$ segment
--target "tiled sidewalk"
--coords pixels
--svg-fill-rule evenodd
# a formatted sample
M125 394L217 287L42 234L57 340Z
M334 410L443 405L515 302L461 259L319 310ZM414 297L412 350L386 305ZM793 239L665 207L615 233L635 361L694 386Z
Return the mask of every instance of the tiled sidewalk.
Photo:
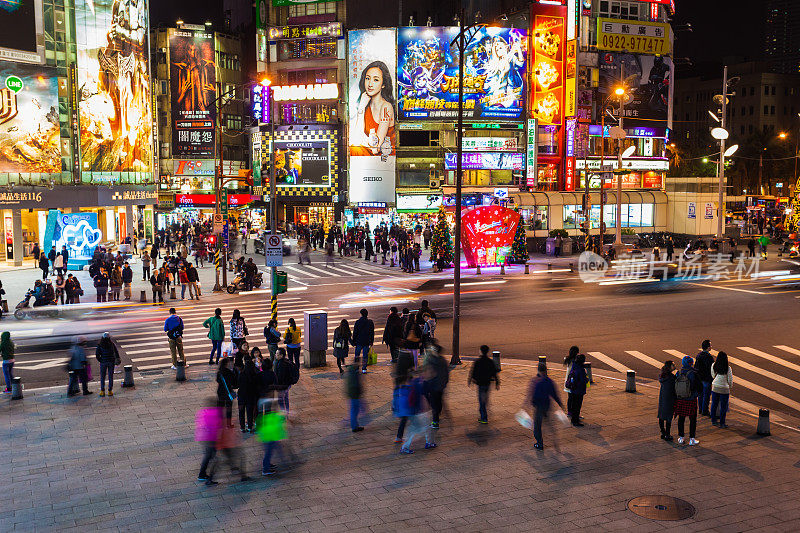
M503 366L500 391L491 391L489 426L477 425L476 391L466 387L468 364L452 372L437 448L405 456L392 441L398 424L390 413L391 384L388 366L382 362L365 377L366 396L373 416L363 433L352 434L347 426L343 384L336 369L302 370L300 382L290 392L294 411L290 447L303 460L275 478L260 478L261 447L251 436L242 445L253 481L240 483L220 464L219 486L209 488L195 481L202 452L193 439L194 412L216 389L210 369L191 367L187 383L176 383L170 374L138 378L136 390L118 389L114 398L82 397L67 399L62 388L28 392L22 401L0 403L3 457L0 468L4 486L0 531L243 531L243 527L271 531L444 531L571 530L792 531L800 530L800 508L796 491L800 478L799 433L773 424L773 437L755 438L755 418L732 412L729 430L716 429L704 418L698 425L699 447L688 448L660 441L656 419L657 389L640 384L638 394L624 394L624 381L598 376L584 403L585 428L560 428L561 453L556 452L547 433L544 452L533 450L531 435L513 420L534 369L527 361ZM649 494L664 494L684 498L698 509L694 518L677 522L656 522L636 516L625 507L631 498ZM564 378L560 366L552 372L557 382Z

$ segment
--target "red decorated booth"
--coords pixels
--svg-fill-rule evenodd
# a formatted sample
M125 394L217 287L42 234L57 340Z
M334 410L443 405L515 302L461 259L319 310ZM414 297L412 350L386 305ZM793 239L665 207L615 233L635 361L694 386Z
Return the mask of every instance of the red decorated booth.
M496 205L474 207L462 211L461 223L461 237L464 254L469 267L498 265L507 262L507 258L511 253L514 238L520 219L520 214L511 209Z

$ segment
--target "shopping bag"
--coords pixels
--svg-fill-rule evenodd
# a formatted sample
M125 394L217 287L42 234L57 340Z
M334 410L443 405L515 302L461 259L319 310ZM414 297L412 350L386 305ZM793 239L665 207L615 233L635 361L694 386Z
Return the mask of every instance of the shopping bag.
M530 415L527 411L523 410L519 410L515 416L516 421L522 426L527 429L532 429L532 419Z
M377 353L372 349L370 349L368 356L368 360L367 364L369 365L373 365L377 364Z
M566 414L562 409L557 409L554 413L555 418L565 426L569 426L571 422L569 418Z

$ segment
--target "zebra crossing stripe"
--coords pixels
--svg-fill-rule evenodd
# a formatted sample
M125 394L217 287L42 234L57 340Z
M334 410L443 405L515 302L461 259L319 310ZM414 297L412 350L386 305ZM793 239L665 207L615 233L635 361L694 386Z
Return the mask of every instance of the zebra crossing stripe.
M794 381L764 369L760 368L728 354L728 361L744 369L761 375L795 389L800 390L800 384ZM719 352L716 350L712 350L711 353L716 356Z
M762 351L747 347L736 347L739 349L747 352L770 361L800 373L800 365L795 364L784 360L776 356L766 353ZM794 354L800 356L800 351L794 349L784 345L778 345L774 347Z
M607 356L601 352L587 352L587 354L593 357L599 361L611 367L620 372L624 373L631 369L619 363L613 359Z
M625 352L648 364L659 369L663 366L663 363L640 352L636 351L627 351Z
M309 272L304 269L299 268L299 266L293 265L284 265L282 268L285 270L287 270L295 275L303 274L307 277L314 278L318 278L323 277Z

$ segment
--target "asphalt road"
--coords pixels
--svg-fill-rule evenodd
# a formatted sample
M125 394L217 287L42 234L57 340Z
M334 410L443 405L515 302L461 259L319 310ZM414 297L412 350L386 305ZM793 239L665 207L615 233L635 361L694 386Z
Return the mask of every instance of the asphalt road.
M800 335L794 321L800 288L778 284L773 280L690 282L656 292L637 285L602 287L582 283L574 272L535 272L525 276L519 268L503 278L493 272L464 280L461 316L461 354L476 355L482 343L508 357L534 360L542 354L559 363L572 345L578 345L599 372L619 372L631 368L641 377L655 379L661 362L671 358L677 363L682 354L696 355L702 339L710 339L714 349L727 351L734 370L734 396L754 408L762 406L794 416L800 415ZM323 256L314 255L312 269L288 263L291 291L279 298L279 317L283 325L290 315L300 320L304 311L321 309L329 311L329 332L345 317L352 323L365 306L376 321L377 339L382 333L383 321L389 306L416 308L426 297L439 316L436 336L449 354L452 338L452 273L407 275L380 265L345 259L338 260L335 269L326 269ZM65 383L64 361L69 335L86 333L95 338L101 330L110 330L122 349L124 362L143 372L168 372L170 359L162 327L167 308L138 305L121 309L112 317L37 321L34 327L43 331L41 335L18 340L17 371L28 388ZM268 310L268 290L253 294L205 295L201 301L174 301L187 325L186 350L190 364L207 364L208 341L200 324L219 305L227 319L234 308L240 308L249 323L251 345L263 345L262 331ZM797 266L773 262L761 270L793 269ZM20 329L11 319L5 317L3 327Z

